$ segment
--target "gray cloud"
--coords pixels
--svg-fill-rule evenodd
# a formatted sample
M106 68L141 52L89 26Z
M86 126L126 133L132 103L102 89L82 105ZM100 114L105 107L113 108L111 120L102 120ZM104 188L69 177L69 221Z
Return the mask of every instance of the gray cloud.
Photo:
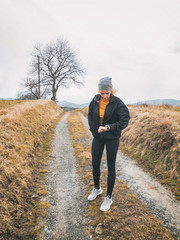
M63 89L58 93L58 97L63 100L75 101L76 97L78 102L86 102L96 93L97 83L100 77L109 75L113 78L113 82L121 98L127 102L132 101L156 98L180 98L178 89L180 73L179 64L179 58L180 47L179 42L180 36L177 29L180 25L179 11L180 9L180 2L176 0L172 1L156 0L148 1L140 0L134 1L110 0L88 0L84 1L80 0L31 0L29 1L17 0L11 1L1 1L0 14L0 28L1 32L0 47L0 97L15 97L19 86L21 79L25 77L28 70L28 65L30 61L30 54L33 45L37 42L48 43L46 42L55 41L57 37L62 36L66 38L77 53L87 71L85 78L85 86L81 89L75 88L67 89Z

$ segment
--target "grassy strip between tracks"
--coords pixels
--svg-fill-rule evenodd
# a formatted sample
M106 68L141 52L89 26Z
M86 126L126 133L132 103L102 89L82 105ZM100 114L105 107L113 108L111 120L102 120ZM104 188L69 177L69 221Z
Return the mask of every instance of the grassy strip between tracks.
M110 210L106 212L101 212L99 209L104 197L105 197L106 188L107 170L101 172L101 186L104 191L102 195L98 197L95 201L89 203L88 207L87 216L88 221L87 226L88 232L92 235L93 239L115 240L119 239L123 240L128 239L135 240L139 239L143 240L170 240L174 239L170 233L164 229L161 222L147 210L145 204L143 204L135 194L134 196L123 181L117 180L115 186L113 193L113 203ZM88 137L84 126L78 113L76 112L71 112L68 119L70 134L73 141L73 145L76 157L78 158L79 173L82 179L87 186L88 184L88 191L87 195L90 193L93 187L92 171L91 166L91 159L90 146L82 143L84 139Z

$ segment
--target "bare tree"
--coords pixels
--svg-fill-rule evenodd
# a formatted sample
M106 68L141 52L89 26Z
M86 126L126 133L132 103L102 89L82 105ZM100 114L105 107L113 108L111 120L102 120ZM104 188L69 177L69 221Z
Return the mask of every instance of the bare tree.
M32 64L31 75L35 76L38 72L37 56L39 56L40 62L41 81L40 82L41 88L46 86L46 89L51 90L51 100L56 101L57 90L61 87L69 87L72 83L79 86L83 84L79 78L83 76L85 72L77 59L76 54L70 47L67 41L60 38L54 43L50 43L44 46L39 44L34 46L34 50L32 54L33 59Z
M41 87L41 93L39 90L39 84L36 78L27 78L23 80L23 81L20 85L22 89L18 92L18 98L21 99L38 99L42 98L43 99L47 98L48 94L49 96L51 92L47 85L46 87L45 85Z

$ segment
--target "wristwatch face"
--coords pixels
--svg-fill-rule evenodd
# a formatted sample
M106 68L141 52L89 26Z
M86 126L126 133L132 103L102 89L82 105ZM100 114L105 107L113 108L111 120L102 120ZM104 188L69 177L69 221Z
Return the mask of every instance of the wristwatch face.
M110 130L110 126L108 125L106 125L107 130L109 131Z

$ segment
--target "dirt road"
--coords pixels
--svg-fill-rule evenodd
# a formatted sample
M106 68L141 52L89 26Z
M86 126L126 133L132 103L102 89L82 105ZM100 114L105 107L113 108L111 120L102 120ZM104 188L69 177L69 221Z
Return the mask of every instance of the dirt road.
M84 240L89 239L86 229L84 221L84 216L86 212L87 206L87 201L86 190L84 185L76 172L76 159L73 154L73 150L69 136L67 121L68 113L66 113L62 120L59 123L56 128L56 133L53 144L54 148L52 155L52 159L49 164L47 183L47 189L49 197L49 201L51 205L48 212L48 223L44 231L44 240Z
M47 180L47 188L49 196L49 201L51 206L48 212L48 223L44 231L44 236L43 240L77 239L82 240L91 239L86 230L86 223L84 222L84 218L88 204L86 194L87 190L80 178L76 172L76 159L73 154L73 150L69 136L67 118L69 113L66 113L63 119L59 123L56 128L56 135L54 139L54 149L52 155L52 159L49 164L49 172ZM125 182L134 194L138 195L141 200L146 203L147 207L162 221L165 227L178 236L180 229L180 206L179 202L174 200L172 194L164 187L159 184L155 179L138 167L136 166L135 162L123 154L119 150L117 157L117 177ZM86 127L88 132L88 125L87 120L81 113L80 115L83 123ZM91 144L92 137L89 133L89 139L86 139L86 143ZM105 161L103 161L102 168L106 167Z

